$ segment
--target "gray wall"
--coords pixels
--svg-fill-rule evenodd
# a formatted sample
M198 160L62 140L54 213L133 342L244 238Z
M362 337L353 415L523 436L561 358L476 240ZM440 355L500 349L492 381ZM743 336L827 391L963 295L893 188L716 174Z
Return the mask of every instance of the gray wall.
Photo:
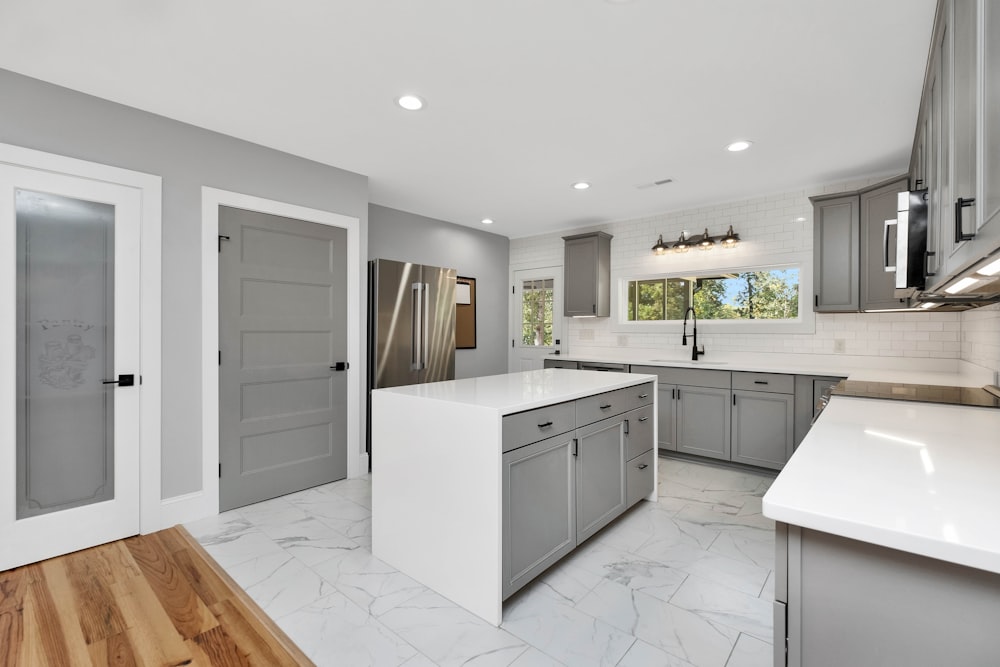
M367 177L358 175L9 72L0 69L0 142L16 145L161 176L163 180L162 349L162 494L165 499L201 489L202 451L201 432L200 349L201 319L199 297L202 287L200 268L201 189L202 185L339 213L361 219L362 245L368 213Z
M477 301L477 348L456 350L456 378L462 378L507 373L509 262L509 239L495 234L372 204L368 210L368 257L404 261L457 269L458 275L476 279Z

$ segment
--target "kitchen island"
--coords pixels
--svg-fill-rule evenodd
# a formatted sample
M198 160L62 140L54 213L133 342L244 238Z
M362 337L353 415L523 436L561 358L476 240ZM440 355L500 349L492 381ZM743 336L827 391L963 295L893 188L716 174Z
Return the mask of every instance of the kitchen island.
M502 600L640 499L656 500L655 413L655 375L548 369L372 391L372 551L376 557L497 626L502 619Z
M995 665L1000 643L993 629L1000 626L1000 526L996 512L1000 499L1000 409L835 396L763 499L763 514L777 522L775 578L775 665ZM787 638L787 654L779 637Z

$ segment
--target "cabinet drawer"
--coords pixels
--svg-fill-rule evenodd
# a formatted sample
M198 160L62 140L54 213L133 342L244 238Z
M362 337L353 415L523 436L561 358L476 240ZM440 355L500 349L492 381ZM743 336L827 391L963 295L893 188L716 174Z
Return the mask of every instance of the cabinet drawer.
M645 373L657 376L661 384L672 384L726 389L731 387L731 371L702 369L646 366L632 366L632 373Z
M576 400L576 422L578 426L583 426L605 418L620 414L639 407L653 403L653 383L645 383L644 384L603 393Z
M578 362L559 359L547 358L543 360L543 367L547 369L551 368L578 369L579 365Z
M655 418L654 410L651 404L628 412L625 417L627 422L626 435L626 460L630 460L653 447L653 438Z
M502 421L502 449L504 453L525 445L550 437L573 430L576 426L576 410L574 401L570 401L505 416Z
M732 389L739 390L760 391L790 394L794 393L794 376L782 374L748 372L738 371L732 373Z
M650 450L627 462L626 469L626 506L631 506L651 493L654 487L654 462L655 450Z

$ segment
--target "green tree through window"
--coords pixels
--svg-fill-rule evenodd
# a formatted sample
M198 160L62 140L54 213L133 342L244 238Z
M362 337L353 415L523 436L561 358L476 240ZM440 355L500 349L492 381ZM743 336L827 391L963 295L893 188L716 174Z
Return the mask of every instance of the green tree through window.
M553 343L553 305L554 298L553 279L525 280L522 284L522 346L544 346L551 347Z
M693 276L636 280L628 281L627 321L659 321L682 320L688 305L693 305L700 320L779 320L798 318L799 294L799 268L785 268L705 276Z

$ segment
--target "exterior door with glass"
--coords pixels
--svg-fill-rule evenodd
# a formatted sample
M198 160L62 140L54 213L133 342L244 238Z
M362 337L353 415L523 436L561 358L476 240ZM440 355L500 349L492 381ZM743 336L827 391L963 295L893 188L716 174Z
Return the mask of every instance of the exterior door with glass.
M0 365L4 370L0 385L0 571L139 533L140 525L139 482L140 419L140 231L143 193L139 188L9 164L0 164Z
M562 293L561 284L562 266L514 271L513 276L511 321L512 325L511 339L512 344L509 356L509 372L518 372L543 368L544 358L559 349L555 341L560 339L562 319Z

